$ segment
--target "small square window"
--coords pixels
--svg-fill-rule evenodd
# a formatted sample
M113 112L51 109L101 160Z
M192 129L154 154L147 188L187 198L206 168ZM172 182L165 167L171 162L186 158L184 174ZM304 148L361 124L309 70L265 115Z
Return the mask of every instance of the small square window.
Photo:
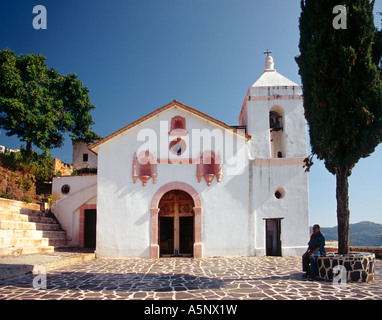
M83 154L83 162L87 162L88 160L88 154Z

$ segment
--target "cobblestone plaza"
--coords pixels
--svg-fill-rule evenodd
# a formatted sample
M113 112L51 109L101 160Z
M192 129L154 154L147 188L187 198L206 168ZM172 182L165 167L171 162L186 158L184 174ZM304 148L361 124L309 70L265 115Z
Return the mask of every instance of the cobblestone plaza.
M382 300L382 260L376 260L376 281L368 284L349 283L343 288L326 281L310 281L304 278L301 269L301 259L297 257L242 257L240 258L206 258L202 259L174 258L152 260L146 259L96 259L47 271L46 275L29 273L23 276L0 280L0 300L89 300L210 300L224 300L228 299L239 300ZM35 277L45 277L47 288L35 289L34 284L44 284Z

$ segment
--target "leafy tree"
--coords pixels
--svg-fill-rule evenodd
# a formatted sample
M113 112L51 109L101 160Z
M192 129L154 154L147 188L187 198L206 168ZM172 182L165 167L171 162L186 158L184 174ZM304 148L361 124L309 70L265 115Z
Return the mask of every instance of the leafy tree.
M312 149L312 156L306 159L308 170L312 162L314 154L319 160L324 160L327 170L336 176L336 188L339 253L348 253L349 247L349 217L348 180L352 170L360 158L368 157L382 140L382 87L378 69L378 63L381 58L381 53L373 47L374 43L375 29L373 18L374 1L364 0L343 0L342 4L346 7L347 21L346 29L334 29L332 22L336 16L333 12L333 7L341 3L330 0L301 0L300 31L300 54L296 59L303 85L305 117L309 125L309 132Z
M64 135L67 131L72 139L90 142L100 139L98 135L91 131L92 119L90 112L96 107L91 104L87 88L82 86L82 83L75 74L61 75L55 69L47 67L45 58L42 54L37 55L31 54L18 56L12 51L8 49L0 50L0 129L4 129L8 136L16 135L22 141L26 142L27 155L31 155L32 143L44 151L62 146L64 141Z

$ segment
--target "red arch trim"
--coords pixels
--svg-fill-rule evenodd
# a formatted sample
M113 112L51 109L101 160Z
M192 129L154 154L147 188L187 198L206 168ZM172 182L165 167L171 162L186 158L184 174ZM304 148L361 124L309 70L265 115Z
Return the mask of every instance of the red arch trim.
M202 246L202 204L201 197L194 188L187 184L179 181L166 184L159 188L153 197L151 204L150 210L151 214L150 221L150 258L159 258L158 230L158 219L159 209L158 207L160 200L165 193L172 190L181 190L187 192L193 198L194 202L194 234L195 238L194 247L194 258L202 258L203 254L202 253L203 244Z

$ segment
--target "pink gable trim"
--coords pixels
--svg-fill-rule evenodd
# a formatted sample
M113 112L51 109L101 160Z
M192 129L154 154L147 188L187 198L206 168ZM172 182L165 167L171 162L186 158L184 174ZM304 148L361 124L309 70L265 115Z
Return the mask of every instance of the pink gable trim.
M184 110L205 120L209 121L222 128L233 131L236 135L241 136L250 141L251 136L214 118L209 116L204 113L185 105L175 100L168 104L135 121L132 123L122 128L89 146L88 149L94 153L98 154L97 148L102 144L110 140L124 132L130 129L159 114L164 111L174 107L177 107Z

